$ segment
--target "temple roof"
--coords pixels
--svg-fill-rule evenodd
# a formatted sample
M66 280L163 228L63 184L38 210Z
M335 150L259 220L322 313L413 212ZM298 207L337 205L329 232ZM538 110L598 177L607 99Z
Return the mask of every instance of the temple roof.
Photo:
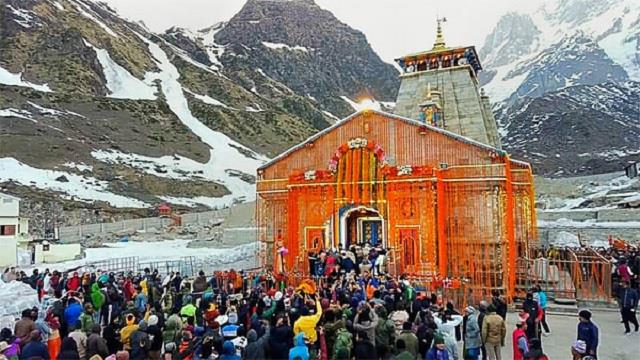
M431 131L436 132L454 139L461 142L480 148L487 151L494 152L501 155L508 155L505 151L477 141L459 134L412 119L389 113L376 110L366 109L357 112L337 122L331 126L320 131L308 138L304 141L288 149L279 155L269 161L258 168L258 170L262 170L282 160L294 152L304 148L308 143L312 142L326 134L341 126L345 123L365 113L374 113L392 119L399 120L418 127L424 127ZM530 166L528 163L511 159L512 162L526 167Z

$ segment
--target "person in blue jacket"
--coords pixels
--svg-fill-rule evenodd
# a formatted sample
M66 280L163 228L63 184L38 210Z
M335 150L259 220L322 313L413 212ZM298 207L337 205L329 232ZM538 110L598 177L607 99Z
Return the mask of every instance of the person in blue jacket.
M289 360L309 360L309 351L304 339L305 335L303 331L294 337L294 346L289 352Z
M598 328L595 323L591 322L592 313L588 310L581 310L579 313L579 322L577 326L577 340L583 340L586 344L586 354L597 358L597 348L599 340L599 332Z
M82 305L74 298L70 298L67 306L64 312L64 316L65 318L66 324L74 325L79 319L83 311Z
M220 360L242 360L242 358L236 354L236 350L234 344L230 341L228 340L223 343L223 353L221 357L220 356Z

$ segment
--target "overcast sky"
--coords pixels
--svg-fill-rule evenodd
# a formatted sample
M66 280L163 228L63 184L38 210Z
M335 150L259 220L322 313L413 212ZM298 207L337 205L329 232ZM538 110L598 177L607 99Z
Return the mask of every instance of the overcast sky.
M537 8L545 0L350 0L315 0L321 7L332 11L337 18L355 28L364 32L376 52L386 61L391 62L393 58L409 53L428 49L432 46L435 34L435 15L446 16L448 21L445 25L445 38L448 45L475 45L480 49L486 36L493 28L500 16L509 11ZM122 15L132 20L142 20L152 31L161 32L174 25L196 30L230 19L244 4L246 0L103 0L112 5Z

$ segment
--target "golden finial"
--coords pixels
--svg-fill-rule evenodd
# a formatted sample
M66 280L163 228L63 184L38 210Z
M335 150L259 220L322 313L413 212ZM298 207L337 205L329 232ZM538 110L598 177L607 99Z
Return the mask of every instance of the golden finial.
M427 99L428 101L432 100L432 96L431 85L429 82L427 85Z
M446 22L447 21L446 17L437 17L437 33L435 42L432 50L442 50L446 48L445 46L445 42L442 29L442 23Z

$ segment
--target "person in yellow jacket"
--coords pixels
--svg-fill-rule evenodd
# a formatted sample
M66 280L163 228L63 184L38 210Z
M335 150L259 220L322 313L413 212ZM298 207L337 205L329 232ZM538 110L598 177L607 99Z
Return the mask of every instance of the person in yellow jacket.
M131 351L131 344L130 340L131 336L134 331L138 330L138 326L135 321L135 317L132 313L126 316L126 326L121 329L120 334L121 338L121 342L123 345L123 349L127 351Z
M317 338L316 326L320 319L322 314L322 307L320 301L316 299L316 310L315 314L309 315L309 311L304 307L302 311L302 315L294 324L293 330L295 335L297 335L300 333L304 333L308 340L310 347L317 342Z

